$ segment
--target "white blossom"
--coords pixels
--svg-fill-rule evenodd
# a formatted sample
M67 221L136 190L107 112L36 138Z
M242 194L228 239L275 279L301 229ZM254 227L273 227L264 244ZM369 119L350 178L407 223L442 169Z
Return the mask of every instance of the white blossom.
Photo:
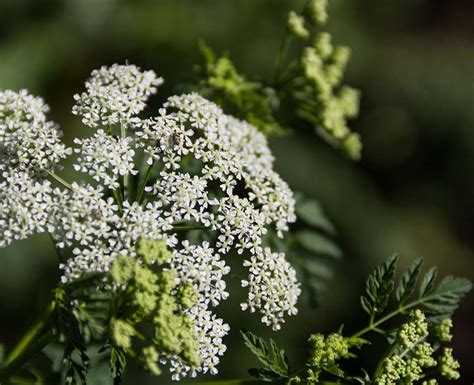
M0 182L0 247L4 247L10 244L14 240L19 240L24 239L33 234L52 230L52 228L48 223L51 212L52 203L51 199L52 189L50 181L37 181L25 172L13 172L11 171L2 173L2 180Z
M0 247L38 232L50 231L58 248L65 254L73 254L61 265L63 282L71 282L87 273L108 273L116 257L123 255L137 257L136 246L141 237L165 241L172 255L168 266L177 272L177 285L191 285L197 293L197 303L189 309L182 309L195 323L195 332L202 363L199 367L190 367L178 357L160 354L160 361L169 363L174 379L199 373L217 374L217 365L226 348L223 339L230 327L210 310L228 298L225 279L230 270L223 257L234 251L243 255L244 264L249 270L249 277L241 283L248 288L248 300L241 308L260 313L262 322L278 331L286 316L296 314L296 303L301 291L294 270L282 254L263 247L263 238L270 230L283 237L290 224L296 220L293 193L272 167L274 161L265 136L250 124L225 114L218 106L195 93L170 97L156 115L146 119L138 117L149 97L163 81L152 71L142 71L134 65L114 65L94 71L86 84L86 92L75 96L74 114L80 115L84 124L98 128L91 137L74 140L77 157L73 168L92 177L92 183L73 182L65 189L55 188L45 179L71 151L59 142L60 133L56 125L46 121L47 107L42 100L21 92L0 92L0 189ZM135 163L143 158L149 166L148 172L136 176L136 186L149 178L143 199L137 200L119 181L121 177L136 175L143 165ZM197 238L192 241L188 233L181 233L178 240L178 231L188 228L204 231L208 240ZM110 190L116 190L113 198Z
M99 129L93 136L85 139L81 139L75 138L74 143L79 146L75 150L79 155L74 167L78 171L87 173L96 181L111 189L116 189L120 186L119 181L119 177L129 174L135 175L139 172L134 168L134 158L135 152L132 145L132 138L128 137L123 138L106 134L103 130Z
M47 120L45 115L49 108L42 99L31 95L25 89L18 92L8 90L0 92L0 170L5 170L7 166L20 170L38 173L58 167L59 162L71 153L61 141L61 133L56 124Z
M156 92L157 87L163 83L163 79L157 77L153 71L143 71L138 67L134 65L121 65L115 64L109 67L104 66L99 69L93 71L85 85L87 91L80 94L73 95L76 103L72 110L73 114L80 115L84 124L91 127L95 127L100 124L107 126L117 124L128 125L132 117L141 112L146 106L146 102L150 96Z
M296 303L298 298L301 293L300 285L297 280L295 270L285 259L283 253L272 253L269 248L265 248L264 253L254 256L244 262L244 266L248 267L249 273L248 279L241 282L242 286L249 288L249 292L247 302L241 304L242 310L248 310L251 312L259 311L262 315L261 321L269 326L272 326L273 330L279 330L284 320L284 314L293 315L297 313Z

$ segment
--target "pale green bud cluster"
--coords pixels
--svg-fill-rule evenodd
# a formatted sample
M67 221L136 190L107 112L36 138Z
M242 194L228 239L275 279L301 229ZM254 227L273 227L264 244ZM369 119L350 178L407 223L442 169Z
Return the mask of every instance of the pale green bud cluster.
M440 357L439 366L440 371L441 375L447 379L451 380L455 380L460 378L459 370L460 366L459 362L453 357L453 348L444 348L442 356Z
M192 367L200 365L201 359L198 353L198 348L195 333L195 323L183 312L196 304L197 294L190 285L176 286L176 272L171 269L164 269L161 265L170 259L171 253L166 249L165 242L161 240L154 240L142 239L137 246L138 259L124 256L116 258L112 266L111 275L116 285L124 290L119 294L117 317L111 320L111 336L115 345L138 357L146 368L156 375L162 373L159 364L161 355L169 355L178 356ZM152 336L147 336L142 335L148 330L152 330ZM139 346L146 341L148 346Z
M358 338L351 338L345 337L338 333L332 333L326 337L321 334L314 334L309 337L310 349L310 356L308 360L307 365L309 368L307 372L308 376L308 381L310 384L318 382L319 374L326 368L330 368L335 371L339 370L337 363L338 359L354 357L354 355L350 352L350 348L354 347L358 347L365 343L365 340Z
M430 337L428 330L428 323L423 312L416 310L410 314L408 322L402 325L398 333L395 345L398 353L384 359L382 366L382 370L375 380L376 385L394 385L402 383L408 385L416 383L426 377L425 369L438 367L439 374L450 380L459 378L459 362L452 357L453 350L450 348L444 348L442 354L437 361L433 356L435 352L433 346L426 340ZM432 328L434 341L449 341L451 336L450 331L452 324L452 320L448 319ZM435 379L427 379L421 383L425 385L433 385L437 384Z
M293 35L298 38L304 39L308 38L310 33L306 27L305 26L305 20L303 16L299 15L296 12L292 11L288 13L287 25L288 29L292 34Z
M426 343L418 345L410 359L401 355L394 355L385 359L383 365L383 369L382 373L376 381L376 385L394 385L404 383L402 384L410 385L420 380L423 376L423 369L436 366L436 361L432 356L434 351L430 344Z
M403 324L399 331L398 336L404 348L410 350L414 347L417 343L428 335L428 324L425 317L424 313L418 309L411 313L410 316L409 322Z
M450 342L452 338L451 329L453 325L452 320L448 318L444 320L439 324L434 327L434 334L436 338L440 341L445 342Z
M311 0L308 5L308 13L310 18L314 24L318 24L321 25L325 24L328 18L327 8L328 4L328 0Z
M302 59L302 64L305 78L312 85L315 101L315 113L312 114L314 123L323 127L331 137L341 144L351 158L358 159L360 156L361 144L359 136L351 132L347 124L347 120L358 115L360 95L358 91L348 86L339 87L342 80L345 68L350 56L350 48L341 46L336 47L332 46L330 37L326 32L317 36L312 46L305 48Z

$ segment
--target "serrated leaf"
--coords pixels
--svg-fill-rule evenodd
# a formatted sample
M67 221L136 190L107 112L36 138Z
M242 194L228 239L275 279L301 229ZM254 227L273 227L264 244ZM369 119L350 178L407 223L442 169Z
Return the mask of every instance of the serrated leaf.
M428 311L431 317L441 317L450 316L457 308L461 299L472 289L472 282L468 279L462 278L458 278L451 276L446 276L434 291L428 291L429 294L421 299L423 305Z
M325 236L321 234L314 231L307 230L303 230L295 234L296 240L301 246L307 250L316 254L329 256L335 258L342 258L342 253L338 246L331 240Z
M403 276L399 285L396 291L396 297L399 305L403 305L404 302L410 297L414 290L416 283L423 261L422 259L416 259L407 270Z
M311 200L306 200L296 205L296 211L298 218L308 224L324 231L334 236L336 233L334 226L325 215L320 205L317 201Z
M265 367L262 369L253 369L253 373L260 375L265 375L266 378L270 378L270 371L277 378L286 378L289 374L289 369L288 360L283 350L278 348L275 342L271 339L268 345L266 341L250 332L245 330L240 330L245 344L250 350Z
M382 312L387 306L389 298L394 286L394 280L398 258L398 255L393 255L386 260L383 264L378 266L370 275L366 283L366 296L361 296L361 303L363 308L371 317Z
M420 298L425 296L431 292L434 287L435 282L437 274L437 268L433 267L426 273L424 277L420 286L420 289L419 294Z
M111 346L111 350L109 363L112 377L114 385L118 385L121 383L121 379L126 367L126 357L124 352L120 349L114 348L116 347Z
M312 276L320 277L322 278L329 279L333 277L333 270L326 264L320 260L313 258L306 258L302 263L302 267Z

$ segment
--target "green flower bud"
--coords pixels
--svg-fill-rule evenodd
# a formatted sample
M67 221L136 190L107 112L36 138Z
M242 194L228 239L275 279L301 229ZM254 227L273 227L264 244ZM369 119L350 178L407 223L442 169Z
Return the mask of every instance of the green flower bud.
M447 342L451 341L452 338L451 329L453 325L452 320L448 318L448 319L443 320L440 324L434 326L434 335L438 340L443 342Z
M333 51L333 47L331 43L331 39L332 39L330 34L326 32L322 32L317 35L314 40L313 45L317 52L323 60L326 60L332 55Z
M152 374L156 375L160 375L162 371L158 365L159 355L155 347L153 346L148 346L143 349L142 352L144 363L145 368L147 368Z
M146 264L152 264L156 262L161 265L165 263L169 260L171 256L171 252L167 248L165 240L155 240L143 238L138 242L137 249L137 253L142 257Z
M133 326L127 322L119 319L115 319L111 321L111 334L114 341L117 346L128 350L132 346L131 339L136 333L136 332Z
M325 24L328 18L327 8L328 4L328 0L311 0L308 5L308 12L312 22L315 24L321 25Z
M460 366L459 362L453 357L453 348L445 348L439 362L439 366L440 372L442 376L449 380L456 380L460 378L460 374L458 370Z
M288 15L287 25L289 30L292 34L298 38L304 39L308 38L309 34L309 32L306 28L305 26L305 22L304 18L293 11L291 11Z
M112 265L111 272L113 280L119 285L125 285L131 280L134 275L134 270L135 262L132 258L125 256L118 256L114 261Z

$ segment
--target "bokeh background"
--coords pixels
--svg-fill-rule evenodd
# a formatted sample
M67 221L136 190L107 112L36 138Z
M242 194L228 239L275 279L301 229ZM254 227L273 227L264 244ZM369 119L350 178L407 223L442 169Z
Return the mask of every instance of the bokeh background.
M288 321L282 332L273 336L295 361L305 353L305 339L310 332L334 330L342 322L348 331L362 326L365 320L357 300L366 276L373 266L395 252L400 254L402 265L417 257L424 256L426 266L438 265L441 273L474 277L474 86L474 2L470 0L361 0L355 1L333 0L330 4L329 30L333 33L335 42L349 45L354 50L346 78L347 83L362 89L361 115L351 125L361 134L364 145L363 160L353 164L308 131L295 127L292 136L272 140L278 170L293 188L319 200L338 229L338 241L344 251L344 259L335 263L335 274L317 309L302 308L299 315ZM302 7L301 0L0 0L0 88L27 89L44 97L52 108L51 117L62 125L67 143L81 130L78 120L70 114L73 93L79 91L91 70L101 65L128 61L154 70L167 81L154 103L176 91L177 85L193 78L193 66L200 61L197 42L200 37L218 51L227 51L240 69L250 77L264 78L272 66L282 35L287 12ZM37 236L0 251L0 341L9 345L17 339L45 304L58 276L54 251L47 237ZM247 367L257 364L243 347L238 332L242 325L263 335L272 335L254 319L225 308L223 312L233 328L227 340L229 350L222 362L220 378L243 378ZM474 295L470 295L455 316L455 351L463 366L461 383L472 384L474 377ZM168 377L154 378L131 366L124 384L160 384L169 382Z

